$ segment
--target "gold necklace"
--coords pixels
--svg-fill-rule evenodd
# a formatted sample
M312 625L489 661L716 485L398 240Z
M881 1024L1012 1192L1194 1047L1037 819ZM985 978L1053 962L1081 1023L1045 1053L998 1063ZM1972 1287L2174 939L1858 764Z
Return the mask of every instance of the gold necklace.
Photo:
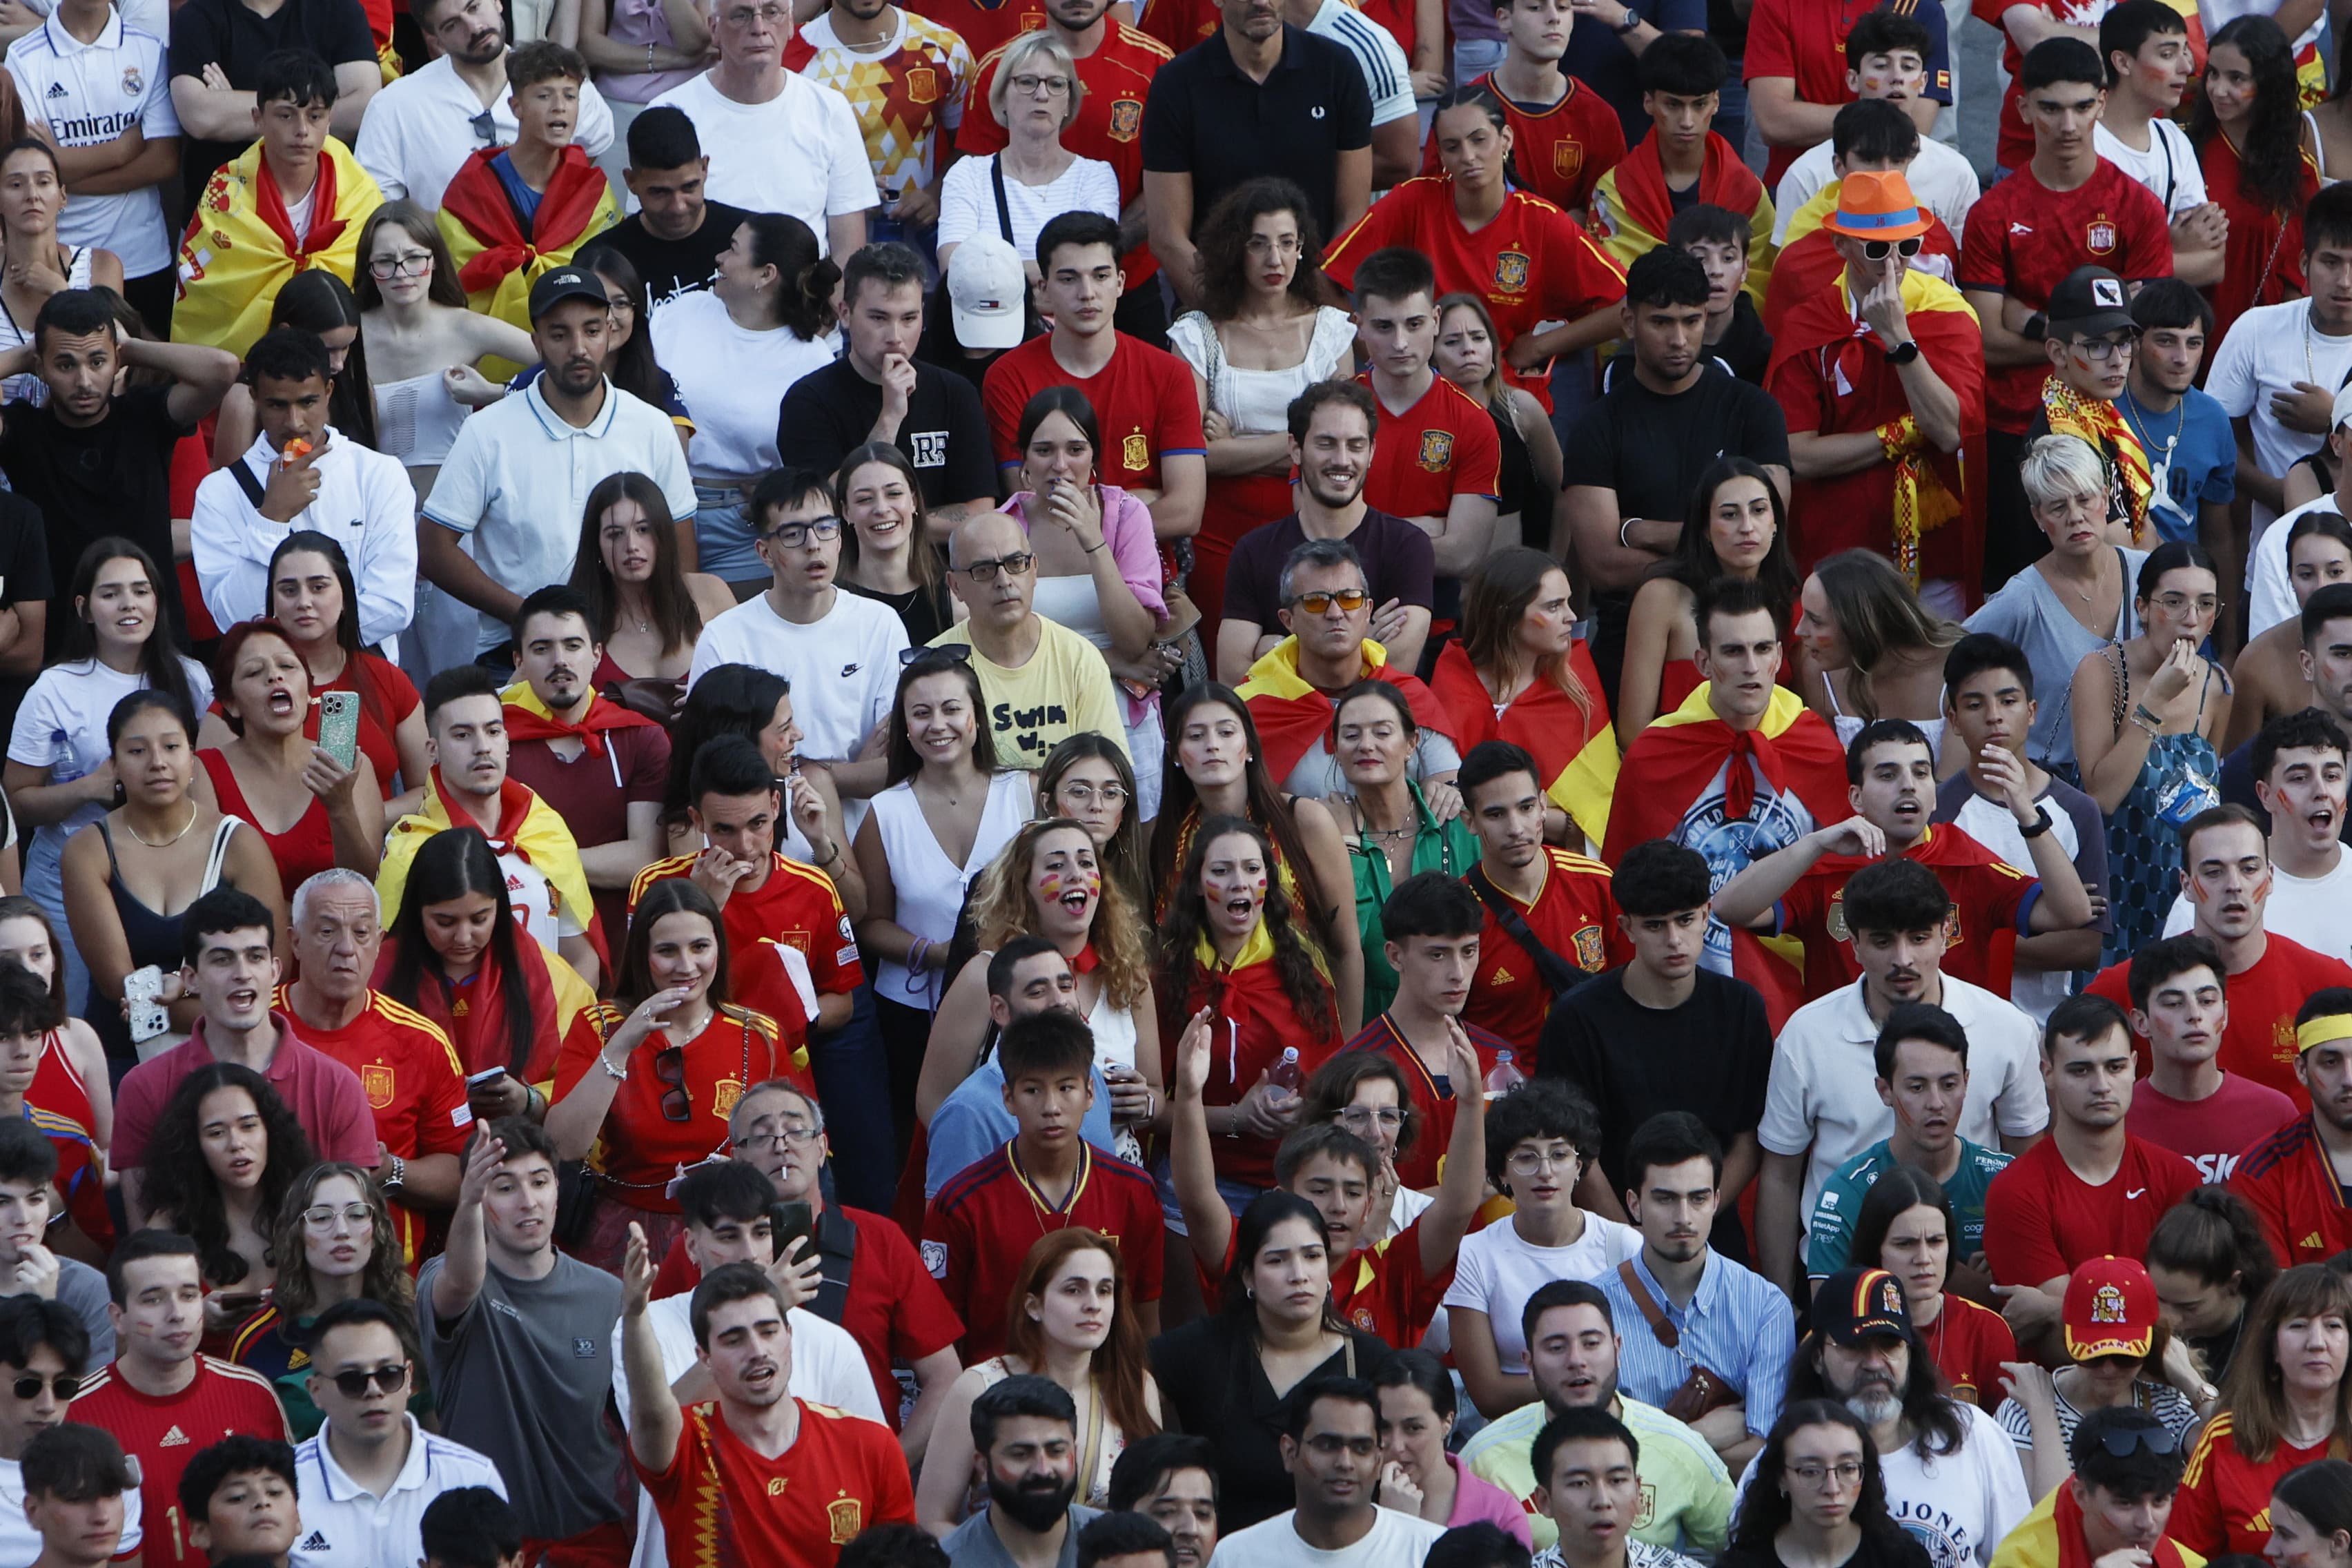
M162 849L175 844L192 829L199 814L198 804L192 799L189 803L190 813L188 822L178 831L159 843L145 838L125 816L124 826L137 841L147 847Z

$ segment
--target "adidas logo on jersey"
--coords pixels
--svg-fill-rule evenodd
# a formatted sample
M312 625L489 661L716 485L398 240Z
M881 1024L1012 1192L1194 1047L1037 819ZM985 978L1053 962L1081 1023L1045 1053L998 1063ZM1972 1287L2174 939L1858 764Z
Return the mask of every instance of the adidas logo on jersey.
M2319 1233L2314 1232L2305 1237L2297 1245L2300 1249L2324 1250L2324 1242Z
M321 1531L313 1530L304 1540L297 1550L305 1552L324 1552L331 1550L331 1544Z
M1516 983L1516 977L1505 967L1498 966L1491 977L1490 984L1496 985L1508 985Z
M61 82L53 82L47 90L46 96L50 99L60 99L69 97L69 92Z
M174 1424L160 1440L159 1447L165 1447L179 1446L188 1446L192 1440Z

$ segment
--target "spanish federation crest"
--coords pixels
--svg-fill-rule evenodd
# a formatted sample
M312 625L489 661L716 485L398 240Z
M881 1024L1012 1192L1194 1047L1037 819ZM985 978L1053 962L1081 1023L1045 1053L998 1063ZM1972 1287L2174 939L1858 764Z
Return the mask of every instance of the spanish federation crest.
M1453 433L1445 430L1424 430L1421 435L1417 462L1423 470L1432 473L1439 473L1450 468L1454 440Z
M2126 1321L2126 1314L2123 1293L2116 1285L2102 1285L2094 1294L2090 1310L2091 1321L2096 1324L2121 1324Z
M1143 105L1139 100L1118 99L1110 105L1108 133L1113 140L1124 142L1133 141L1139 133Z
M911 68L906 72L905 80L908 101L917 104L930 104L939 99L939 88L936 69L930 67L920 66Z
M390 1067L381 1064L372 1064L361 1068L360 1077L364 1094L372 1110L382 1110L389 1107L395 1098L394 1073Z
M1496 255L1494 274L1494 286L1498 291L1508 294L1523 293L1527 289L1529 281L1531 260L1526 254L1506 249Z
M831 1544L843 1545L854 1539L863 1529L863 1504L859 1499L842 1498L827 1505Z
M1139 472L1150 467L1151 453L1148 437L1139 430L1125 436L1122 445L1122 456L1124 466L1132 472Z
M1552 163L1555 174L1562 180L1573 180L1580 171L1583 156L1580 143L1571 140L1562 139L1554 142Z
M2115 251L2118 238L2118 231L2115 223L2104 218L2087 225L2085 231L2086 248L2094 254L2105 255Z

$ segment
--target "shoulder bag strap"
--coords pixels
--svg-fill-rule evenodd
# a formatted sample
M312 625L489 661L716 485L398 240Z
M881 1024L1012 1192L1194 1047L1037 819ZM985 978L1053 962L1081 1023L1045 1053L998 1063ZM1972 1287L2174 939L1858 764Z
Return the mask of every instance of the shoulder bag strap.
M994 201L1003 238L1018 250L1018 243L1015 239L1000 153L991 158L991 174Z
M814 1236L821 1266L821 1280L815 1298L808 1304L811 1310L827 1321L840 1325L857 1248L857 1226L835 1206L828 1206L819 1215Z
M241 454L226 467L236 483L257 511L263 503L265 486L255 475Z
M229 839L241 819L226 814L217 826L211 845L200 892L208 892L218 885Z
M1648 1324L1654 1337L1661 1345L1671 1350L1679 1349L1679 1333L1643 1283L1633 1262L1626 1260L1619 1263L1616 1271L1633 1302Z
M1528 952L1537 967L1539 977L1557 997L1582 984L1583 973L1557 955L1535 934L1514 904L1493 886L1481 866L1474 866L1465 879L1506 932Z

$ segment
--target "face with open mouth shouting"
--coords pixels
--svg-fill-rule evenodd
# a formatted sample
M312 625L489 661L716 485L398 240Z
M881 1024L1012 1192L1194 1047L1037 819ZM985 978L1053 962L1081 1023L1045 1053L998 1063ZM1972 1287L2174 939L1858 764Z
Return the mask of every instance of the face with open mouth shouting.
M1936 791L1934 754L1926 745L1896 739L1874 744L1861 759L1862 783L1850 786L1850 797L1855 810L1885 832L1891 845L1907 845L1917 839L1927 826Z
M698 1352L709 1370L723 1402L759 1407L772 1405L786 1397L792 1361L792 1333L782 1309L773 1298L762 1294L715 1307L709 1318L706 1347Z
M298 732L307 721L310 702L310 671L289 642L273 632L257 631L247 636L237 652L224 708L250 732L277 739Z
M1223 834L1207 845L1202 861L1200 890L1204 906L1205 922L1213 938L1238 942L1255 931L1262 916L1268 888L1268 857L1262 840L1252 835L1238 832Z
M1029 894L1038 917L1040 932L1052 941L1088 932L1101 896L1102 879L1092 837L1077 823L1045 832L1034 844L1028 884Z

